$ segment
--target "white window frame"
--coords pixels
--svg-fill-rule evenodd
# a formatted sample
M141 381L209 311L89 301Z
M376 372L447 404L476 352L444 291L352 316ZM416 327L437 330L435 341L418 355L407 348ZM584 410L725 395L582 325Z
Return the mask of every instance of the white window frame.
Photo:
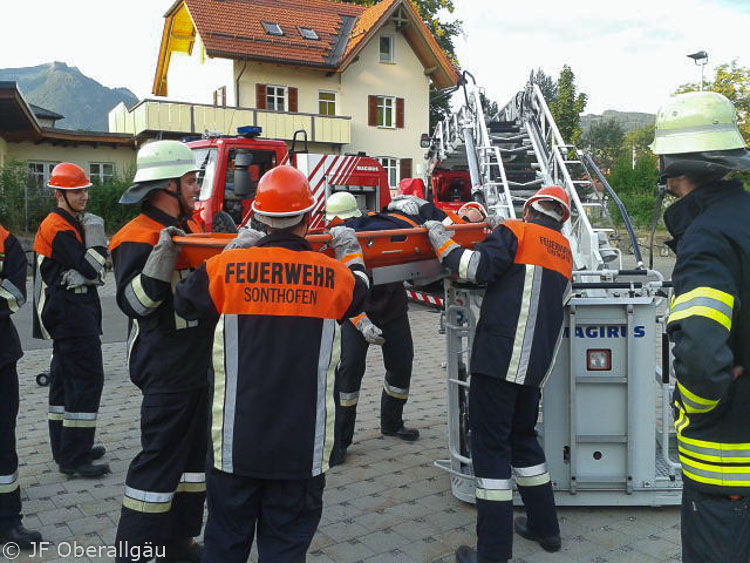
M386 171L390 189L397 189L400 179L400 159L393 157L382 156L384 157L378 157L378 160Z
M284 32L280 25L276 22L262 21L262 25L267 34L274 36L284 36Z
M288 87L279 85L268 84L266 87L266 109L270 111L277 111L288 112ZM282 110L277 107L279 98L281 100ZM273 94L271 94L271 90L275 90ZM272 105L272 99L276 101ZM278 94L280 90L281 94Z
M40 161L27 161L27 167L30 177L33 178L33 187L43 188L48 184L51 173L54 168L60 162ZM36 170L32 167L36 167L41 168Z
M106 183L114 178L116 170L115 168L115 164L111 162L89 162L89 177L91 182L94 183L97 181L102 184ZM104 168L106 166L111 167L111 173L105 175ZM94 172L93 167L97 167L99 168L98 172Z
M386 34L380 35L379 44L379 62L389 64L395 62L395 36ZM385 53L382 48L384 39L388 41L389 47L389 52Z
M318 105L318 109L319 115L330 116L335 116L337 109L337 92L330 90L319 90ZM333 113L320 113L320 104L333 105ZM323 100L321 97L322 94L326 94L333 95L333 100Z
M377 96L377 127L384 128L395 129L397 120L396 115L397 106L396 97L390 96ZM389 108L390 110L390 121L387 117Z
M305 26L298 26L298 30L302 38L306 40L314 41L320 39L315 29Z

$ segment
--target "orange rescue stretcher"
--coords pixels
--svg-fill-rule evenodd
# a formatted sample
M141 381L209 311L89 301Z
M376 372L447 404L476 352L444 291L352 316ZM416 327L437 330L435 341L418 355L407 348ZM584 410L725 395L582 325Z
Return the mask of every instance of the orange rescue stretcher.
M428 239L426 227L390 230L357 232L357 237L362 248L366 267L371 270L417 262L429 261L434 262L436 257ZM208 259L219 253L237 235L229 233L189 234L184 237L174 237L174 242L182 247L182 253L192 267L197 268ZM452 233L452 239L465 248L471 248L486 237L489 231L486 223L453 224L445 228ZM333 257L333 252L327 243L332 238L328 232L308 234L306 238L315 251L321 251Z

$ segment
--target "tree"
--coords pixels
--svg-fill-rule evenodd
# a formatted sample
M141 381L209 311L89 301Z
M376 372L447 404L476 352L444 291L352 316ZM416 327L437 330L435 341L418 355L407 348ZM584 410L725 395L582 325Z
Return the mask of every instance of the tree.
M636 159L653 156L649 146L654 141L655 129L655 125L647 125L626 133L623 144L625 149L631 153L634 149Z
M455 19L444 19L445 14L453 14L455 9L453 0L410 0L439 45L454 65L458 68L458 61L455 51L454 38L462 32L462 21ZM430 84L430 131L441 120L450 113L450 97L436 89L433 84ZM379 0L342 0L346 2L367 6L375 4Z
M739 66L736 59L729 63L724 63L716 68L713 80L705 84L705 89L723 94L733 102L740 118L739 126L746 143L750 142L750 67ZM699 83L686 83L677 88L675 94L701 90Z
M639 158L634 169L629 155L623 154L614 164L612 170L607 176L608 181L624 204L634 224L638 226L648 226L652 220L654 209L654 203L656 199L656 183L659 177L659 173L656 157L652 155ZM620 221L619 211L613 209L612 214L616 221Z
M601 119L593 123L589 129L581 137L582 145L589 150L600 168L607 170L611 168L615 161L623 152L623 144L625 137L624 127L615 119L609 119Z
M530 81L537 84L539 86L544 98L548 105L557 98L557 83L539 67L536 71L531 70Z
M580 115L585 109L587 102L587 95L583 93L577 93L575 83L575 75L569 65L564 65L557 82L557 96L549 105L551 112L564 141L569 144L576 144L582 133L580 126Z

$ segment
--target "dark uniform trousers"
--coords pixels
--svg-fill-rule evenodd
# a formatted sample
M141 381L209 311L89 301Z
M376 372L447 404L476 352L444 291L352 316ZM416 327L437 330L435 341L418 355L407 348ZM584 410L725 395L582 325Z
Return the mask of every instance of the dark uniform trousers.
M381 399L381 429L387 431L396 431L403 425L403 410L408 398L410 382L412 373L413 343L408 316L405 312L394 319L383 323L375 323L382 331L385 342L382 347L383 360L386 371ZM340 365L336 371L335 390L336 414L336 447L346 448L352 443L356 418L356 412L362 380L366 370L366 360L369 344L350 321L342 324Z
M245 563L248 559L255 533L258 538L259 563L303 563L322 515L325 474L299 480L270 480L253 478L212 469L207 476L209 517L205 532L205 544L204 563Z
M198 536L201 532L206 488L205 478L208 419L208 386L193 390L170 393L149 393L144 395L141 408L141 450L129 466L119 525L117 529L116 542L128 542L128 546L163 545Z
M529 530L542 537L559 535L559 528L551 483L547 471L544 453L538 442L535 428L539 410L540 391L538 387L520 385L497 378L473 373L470 381L469 410L472 460L477 483L477 551L480 556L489 560L504 560L512 557L513 517L511 469L515 475L516 483L526 509Z
M16 366L16 362L10 362L0 367L0 390L2 394L2 404L0 408L0 530L6 529L15 525L21 520L21 508L20 491L17 472L18 464L15 436L16 420L19 407L19 387Z
M90 461L90 453L94 440L97 417L104 381L100 336L82 336L84 337L56 338L53 342L53 354L50 373L49 408L48 418L51 447L54 461L64 468L73 468Z
M741 497L735 500L725 495L708 494L699 490L687 479L683 479L683 490L681 514L682 556L683 563L745 563L750 561L750 497Z

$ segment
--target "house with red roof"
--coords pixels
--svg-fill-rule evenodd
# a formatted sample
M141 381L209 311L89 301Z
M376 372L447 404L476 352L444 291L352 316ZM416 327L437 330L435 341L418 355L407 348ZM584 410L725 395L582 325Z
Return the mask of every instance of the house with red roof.
M391 185L395 187L400 178L421 174L425 150L420 148L420 135L429 132L429 83L440 89L456 86L458 76L456 68L440 48L409 0L382 0L369 7L331 0L177 0L164 15L164 30L156 62L152 94L156 96L128 109L121 105L110 113L110 131L145 137L155 134L179 136L214 131L233 135L239 125L262 126L262 137L291 141L296 130L305 129L312 152L366 154L380 159L388 171Z

